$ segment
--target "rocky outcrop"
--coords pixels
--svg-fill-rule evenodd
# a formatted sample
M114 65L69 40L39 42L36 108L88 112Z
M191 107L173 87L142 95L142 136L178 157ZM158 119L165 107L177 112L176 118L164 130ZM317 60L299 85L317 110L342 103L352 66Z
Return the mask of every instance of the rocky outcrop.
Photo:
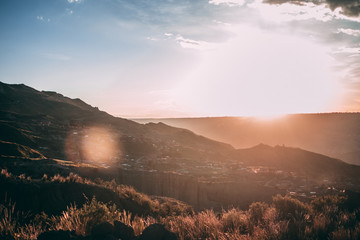
M143 231L143 233L136 239L139 240L177 240L177 235L169 231L161 224L153 224L149 226Z
M112 238L116 239L113 235L114 231L114 227L111 223L107 222L103 222L94 226L91 232L92 239L97 240L108 239L112 239Z
M121 239L122 240L131 240L135 238L135 236L133 228L119 221L114 221L114 230L113 235L116 237Z

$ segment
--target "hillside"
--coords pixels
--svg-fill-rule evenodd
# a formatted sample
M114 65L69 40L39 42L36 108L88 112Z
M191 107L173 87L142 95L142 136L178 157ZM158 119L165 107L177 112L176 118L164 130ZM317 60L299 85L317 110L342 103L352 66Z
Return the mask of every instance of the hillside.
M336 159L297 148L278 146L258 145L250 148L236 149L230 145L201 136L185 129L172 127L162 123L141 124L125 119L114 117L77 99L71 99L54 92L41 92L24 85L11 85L0 82L0 130L1 166L20 175L33 173L39 178L51 168L52 175L59 173L63 175L72 172L86 178L100 177L108 180L115 179L120 183L133 186L138 190L148 194L172 197L191 204L196 210L207 208L220 209L235 205L244 209L255 200L270 201L273 195L279 193L290 193L300 196L310 197L327 193L329 188L337 192L347 189L358 192L360 167L348 164ZM259 128L259 134L264 130Z
M111 132L112 138L117 141L122 150L122 156L127 156L131 159L159 153L157 146L161 145L169 151L179 147L190 149L194 153L201 151L214 150L218 152L226 152L232 146L204 138L184 129L178 129L159 124L142 125L126 119L116 118L89 105L78 99L71 99L54 92L41 92L24 85L11 85L0 83L0 127L2 131L0 133L0 140L12 142L27 146L42 153L48 157L63 159L69 158L64 147L68 139L72 139L73 135L80 134L93 127L105 129L107 132ZM86 159L77 158L78 161L86 161Z
M166 198L150 197L137 192L133 189L113 182L97 181L82 178L75 174L64 177L57 175L50 177L44 176L40 179L33 179L29 176L21 175L17 176L2 170L0 176L0 186L6 188L10 192L21 190L16 192L16 204L10 201L0 205L0 239L23 240L33 239L42 240L98 240L113 239L136 240L178 240L207 239L211 240L240 239L256 240L267 239L358 239L360 235L359 208L359 194L352 193L314 198L310 201L300 201L289 196L274 196L270 203L254 202L245 210L232 209L215 212L211 209L195 213L186 205L177 201ZM76 204L64 205L67 201L76 200ZM92 199L87 199L85 194L94 193ZM29 208L33 211L25 211Z
M272 119L259 119L247 117L220 117L198 118L148 119L135 119L138 123L161 122L175 127L186 128L196 133L212 139L230 144L236 148L248 148L261 143L273 146L278 145L283 145L305 149L309 151L315 152L345 161L352 164L360 165L360 145L358 144L360 140L360 113L324 113L320 114L294 114Z

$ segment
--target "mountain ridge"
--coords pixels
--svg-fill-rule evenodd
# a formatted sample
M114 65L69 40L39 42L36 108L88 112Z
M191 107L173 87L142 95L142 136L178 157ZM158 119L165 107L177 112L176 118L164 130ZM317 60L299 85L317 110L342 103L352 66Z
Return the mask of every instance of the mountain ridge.
M256 118L248 117L217 117L189 118L133 119L139 123L156 122L163 122L169 125L188 129L196 133L212 139L230 144L236 148L249 148L261 142L270 146L283 145L297 147L310 151L315 152L345 161L352 164L360 165L359 155L360 151L360 124L360 113L311 113L307 114L292 114L272 119L261 120Z
M78 99L71 99L54 92L41 92L23 85L9 85L1 83L0 97L2 101L0 107L0 129L5 129L0 134L0 141L12 143L12 156L4 155L0 160L5 168L17 169L28 158L29 165L46 164L46 161L32 161L30 155L37 152L46 159L58 159L50 164L58 164L60 169L67 169L71 166L86 177L98 174L105 170L86 170L90 164L93 169L110 168L113 172L109 175L117 179L122 183L134 186L139 190L149 194L180 198L198 208L209 207L219 208L233 204L244 207L256 198L268 201L275 193L294 192L304 194L305 184L307 193L314 192L325 193L328 188L358 190L360 166L354 166L333 158L301 149L281 145L273 147L265 144L259 144L246 149L236 149L228 144L212 140L186 129L174 127L161 123L140 124L127 119L117 118L99 110ZM112 146L110 150L106 146Z

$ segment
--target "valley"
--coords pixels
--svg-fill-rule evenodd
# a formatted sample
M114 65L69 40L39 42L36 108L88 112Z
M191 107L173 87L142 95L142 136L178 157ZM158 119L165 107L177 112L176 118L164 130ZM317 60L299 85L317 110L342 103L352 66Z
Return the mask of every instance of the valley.
M245 149L235 149L230 145L205 138L185 129L171 127L162 123L139 124L125 119L117 118L88 105L80 100L73 100L52 92L39 92L24 85L11 85L1 84L1 108L0 125L2 129L0 146L2 150L3 169L16 169L19 165L12 162L9 157L25 161L36 158L43 159L53 159L66 169L64 173L68 174L72 171L84 177L96 177L77 170L83 167L99 168L98 172L112 170L107 179L113 178L120 183L130 185L147 194L172 197L188 203L198 210L209 208L220 209L234 206L245 208L255 200L268 201L276 194L287 194L301 198L308 199L329 194L343 194L347 191L359 191L359 177L360 167L347 164L339 160L297 148L278 146L273 147L261 144ZM71 171L67 165L72 165Z

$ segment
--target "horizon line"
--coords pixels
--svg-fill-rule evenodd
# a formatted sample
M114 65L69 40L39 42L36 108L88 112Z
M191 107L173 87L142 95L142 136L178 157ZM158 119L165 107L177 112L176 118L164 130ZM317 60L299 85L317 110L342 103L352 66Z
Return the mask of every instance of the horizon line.
M338 114L359 114L360 112L360 111L335 111L333 112L304 113L298 113L278 114L277 116L273 116L269 115L269 116L265 115L261 116L262 115L244 116L246 115L240 116L231 115L215 116L195 116L181 117L183 116L174 117L168 116L170 117L154 117L146 116L142 117L132 116L127 116L115 115L113 116L132 120L155 119L189 119L210 118L280 118L285 116L298 115L307 115Z

